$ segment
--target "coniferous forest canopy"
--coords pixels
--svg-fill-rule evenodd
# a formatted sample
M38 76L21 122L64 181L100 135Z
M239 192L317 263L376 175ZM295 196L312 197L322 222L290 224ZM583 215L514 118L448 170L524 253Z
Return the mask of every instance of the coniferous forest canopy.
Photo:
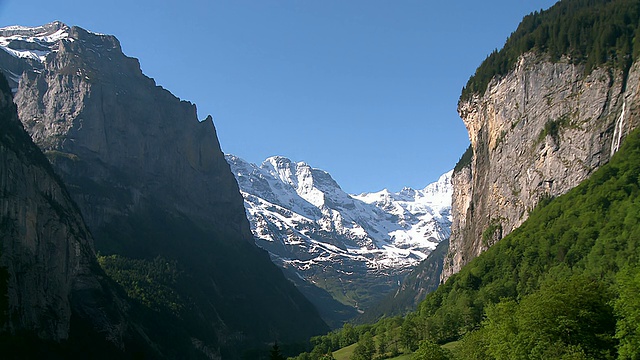
M536 12L524 17L517 30L510 35L502 49L493 51L479 67L463 89L460 101L468 100L474 93L484 93L492 77L505 75L514 67L520 55L532 51L547 54L552 61L557 61L564 57L574 63L584 63L586 72L605 64L609 64L624 71L628 70L633 60L640 56L640 3L636 0L574 0L570 1L561 1L546 11Z
M312 339L313 351L299 355L296 359L355 359L393 358L438 359L640 359L640 174L640 132L636 131L628 136L622 149L587 180L563 196L542 201L524 224L470 263L424 300L417 309L404 317L384 318L374 324L355 326L348 324L341 329ZM492 78L506 75L514 66L519 56L530 51L546 55L550 61L565 60L584 65L586 74L596 67L616 68L626 73L630 66L640 55L640 0L564 0L547 10L526 16L501 50L492 52L463 89L460 101L465 101L475 93L483 93ZM469 147L456 166L456 172L470 164L473 151Z

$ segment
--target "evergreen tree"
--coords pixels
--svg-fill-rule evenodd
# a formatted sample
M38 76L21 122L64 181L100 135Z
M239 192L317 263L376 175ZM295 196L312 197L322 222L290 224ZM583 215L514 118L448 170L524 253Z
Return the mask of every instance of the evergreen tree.
M527 52L533 52L546 55L554 62L564 58L575 64L585 64L585 73L590 73L594 68L604 65L614 67L626 72L633 60L637 60L640 55L640 41L637 35L640 30L640 2L636 0L563 0L545 11L533 13L525 17L518 28L507 40L502 50L494 50L479 67L463 89L460 100L464 101L475 93L483 94L492 77L506 75L514 66L521 55Z
M349 360L372 360L374 355L376 351L375 344L372 336L370 332L366 332L361 338L358 342L353 354Z
M270 360L286 360L286 358L282 355L279 347L277 342L275 342L270 352Z
M640 359L640 267L636 265L634 266L628 266L619 273L617 277L617 289L619 295L614 304L615 313L619 320L616 327L616 338L620 340L619 349L619 359Z

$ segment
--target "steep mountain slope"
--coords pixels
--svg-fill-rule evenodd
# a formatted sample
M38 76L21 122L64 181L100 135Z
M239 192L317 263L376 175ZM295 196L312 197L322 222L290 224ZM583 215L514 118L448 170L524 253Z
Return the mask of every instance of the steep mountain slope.
M191 353L172 353L171 342L165 344L165 355L170 357L201 356L212 358L239 358L243 352L273 341L288 342L302 341L327 329L314 308L270 261L266 253L254 244L237 184L221 152L211 118L198 122L195 105L178 99L142 74L137 60L124 55L116 38L65 25L58 22L35 28L13 27L0 29L0 68L11 76L20 75L15 97L20 118L36 144L43 150L68 187L95 239L95 247L105 255L116 254L124 260L104 264L129 264L139 260L151 266L156 258L176 265L177 279L171 286L182 302L170 321L175 331L191 344ZM115 273L129 269L110 269Z
M628 135L618 152L589 178L567 193L539 204L520 227L473 260L426 297L417 310L402 318L385 318L372 325L348 326L318 338L311 354L302 354L295 359L320 359L323 355L357 342L356 348L367 349L367 340L376 335L376 349L385 349L373 354L382 358L395 358L398 352L414 352L417 358L497 360L503 359L636 359L640 354L640 299L637 295L640 286L640 128ZM451 351L442 352L445 342Z
M419 304L423 301L428 294L436 290L440 284L440 280L444 259L449 247L448 239L439 243L433 251L405 277L400 286L394 291L389 293L353 321L354 323L365 324L373 323L384 317L388 317L401 316L417 309Z
M45 157L33 142L20 123L7 81L0 74L0 194L0 348L5 358L73 358L77 357L108 358L130 356L139 351L153 353L143 340L144 336L131 326L131 306L98 265L93 248L93 239L85 224L77 207Z
M415 325L433 329L427 336L444 341L469 334L462 349L483 359L508 358L561 358L566 354L596 359L614 358L619 344L638 342L640 335L633 330L625 332L622 325L633 321L640 308L639 301L614 309L613 305L620 302L619 294L628 290L625 277L629 274L640 275L639 250L640 242L640 130L636 129L625 140L619 152L587 179L566 194L540 204L520 227L468 264L422 303L413 320ZM634 356L640 355L636 346ZM475 332L482 322L482 330Z
M327 173L301 162L297 163L282 157L271 157L258 166L231 155L226 156L238 181L244 200L253 233L259 246L269 251L275 262L284 268L294 272L299 277L327 291L336 299L345 304L363 309L397 286L398 282L442 241L449 236L450 217L449 212L451 192L450 173L443 175L440 180L422 190L404 189L397 194L385 190L372 194L347 195ZM324 309L323 314L328 315L330 309Z
M635 1L561 1L549 10L526 17L502 50L493 53L480 67L465 89L459 103L458 110L468 130L471 143L470 151L453 174L452 232L449 252L444 265L443 280L455 273L464 265L522 224L540 200L565 193L591 175L595 169L608 162L627 134L639 125L640 99L640 63L637 55L640 51L638 23L640 5Z

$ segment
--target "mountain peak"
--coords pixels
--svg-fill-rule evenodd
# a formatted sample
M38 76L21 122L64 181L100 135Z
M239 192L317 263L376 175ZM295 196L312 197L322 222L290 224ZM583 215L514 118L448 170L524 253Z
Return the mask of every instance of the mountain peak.
M267 167L271 166L274 168L278 169L289 168L293 162L288 158L281 156L271 156L264 160L262 164L262 167Z
M48 54L58 49L58 41L69 38L70 27L59 21L55 21L47 24L35 27L28 27L16 25L0 28L0 47L5 51L14 57L31 59L42 63Z
M9 26L0 28L0 35L3 36L18 35L32 37L37 37L50 36L61 30L66 32L71 28L59 20L58 22L57 20L50 23L38 26L32 27L17 25Z
M399 277L428 255L436 244L449 237L451 190L443 185L432 186L434 191L443 190L442 194L406 188L398 194L385 190L372 194L350 195L344 192L328 172L313 167L303 162L294 162L282 156L274 156L265 160L260 167L247 163L236 157L227 154L227 159L238 182L245 201L245 206L257 244L270 252L277 263L286 268L294 269L300 276L312 282L318 281L329 272L336 274L352 286L357 287L370 280L386 289L396 286L393 280ZM349 300L362 304L367 300L354 298ZM448 179L443 176L440 181ZM337 289L326 289L331 292Z

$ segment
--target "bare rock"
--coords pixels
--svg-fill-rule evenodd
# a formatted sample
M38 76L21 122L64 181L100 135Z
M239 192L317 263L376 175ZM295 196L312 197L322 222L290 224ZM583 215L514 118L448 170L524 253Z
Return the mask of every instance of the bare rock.
M573 64L565 60L554 63L539 55L530 53L522 55L514 70L504 77L492 79L484 96L475 95L469 100L460 103L458 110L467 128L473 151L473 160L469 166L454 174L453 221L449 252L445 260L442 281L459 271L461 267L522 224L541 199L561 195L577 185L599 167L608 161L626 135L638 125L640 98L640 63L635 62L627 75L613 68L599 68L586 75L583 66Z

